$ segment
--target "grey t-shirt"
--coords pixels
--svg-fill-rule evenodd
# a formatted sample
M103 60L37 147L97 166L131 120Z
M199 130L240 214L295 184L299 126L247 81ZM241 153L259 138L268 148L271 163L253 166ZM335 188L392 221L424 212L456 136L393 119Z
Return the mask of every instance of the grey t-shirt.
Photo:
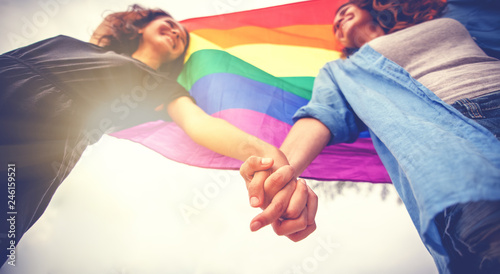
M390 34L379 37L369 42L371 47L409 72L411 76L428 88L449 105L462 98L474 98L491 92L500 90L500 61L485 54L475 43L464 26L456 20L448 18L441 18L422 23Z

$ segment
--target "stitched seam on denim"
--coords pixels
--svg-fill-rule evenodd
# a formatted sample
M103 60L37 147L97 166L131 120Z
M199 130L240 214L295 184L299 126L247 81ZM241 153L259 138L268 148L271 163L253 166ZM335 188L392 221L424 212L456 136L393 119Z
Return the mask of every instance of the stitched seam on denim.
M482 115L480 107L478 105L467 98L464 98L462 102L467 109L472 118L484 118L484 116Z
M453 105L458 111L464 115L469 115L469 113L464 101L466 99L460 99L456 101L455 102Z

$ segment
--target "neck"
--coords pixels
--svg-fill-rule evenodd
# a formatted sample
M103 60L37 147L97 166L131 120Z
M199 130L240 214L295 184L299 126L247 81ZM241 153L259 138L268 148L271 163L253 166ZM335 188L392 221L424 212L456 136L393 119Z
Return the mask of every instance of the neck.
M135 51L132 55L132 58L136 59L142 62L152 68L156 70L160 67L161 63L161 59L150 51L147 50L141 47Z

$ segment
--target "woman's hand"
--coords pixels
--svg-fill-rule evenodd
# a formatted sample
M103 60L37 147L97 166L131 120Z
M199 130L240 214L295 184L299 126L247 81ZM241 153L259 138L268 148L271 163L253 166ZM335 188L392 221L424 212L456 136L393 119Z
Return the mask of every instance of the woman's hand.
M284 235L294 241L299 241L305 238L316 229L315 218L318 202L316 194L307 186L305 181L301 179L297 181L294 176L295 172L292 166L286 165L279 167L273 166L275 160L271 159L252 156L245 161L240 169L240 173L245 180L249 194L251 207L261 207L264 211L252 219L250 227L252 231L256 231L269 224L272 224L275 233L279 235Z

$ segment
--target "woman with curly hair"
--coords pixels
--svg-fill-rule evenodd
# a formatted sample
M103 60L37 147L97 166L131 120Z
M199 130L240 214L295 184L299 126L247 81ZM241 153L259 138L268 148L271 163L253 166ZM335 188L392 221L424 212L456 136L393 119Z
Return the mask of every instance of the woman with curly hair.
M370 38L370 40L379 36L392 33L397 31L441 16L447 1L434 1L430 0L418 1L388 1L354 0L341 5L337 13L343 14L349 6L354 5L362 10L367 12L370 16L365 18L373 22L373 24L368 24L369 27L373 27L376 32L366 31L355 34L359 36L366 33L371 33L376 36ZM344 44L343 52L345 56L350 55L360 47L353 43L362 44L366 42L360 37L349 37L349 41L345 39L339 42ZM333 26L335 34L339 26L337 21Z
M15 230L12 234L6 210L2 210L0 226L1 262L5 261L10 253L9 247L16 246L23 234L39 219L57 188L69 173L87 146L95 142L104 134L158 119L173 120L196 142L214 151L243 161L252 154L286 160L278 149L240 130L223 120L210 116L197 106L189 93L175 81L182 68L184 56L189 44L189 34L183 26L164 11L157 9L146 9L134 4L128 11L110 14L97 29L89 43L65 36L54 37L0 55L0 149L2 174L15 174L15 181L9 182L10 188L15 187L15 200L10 211L15 212ZM6 195L2 195L2 205L7 205ZM301 184L297 189L306 187Z
M294 177L299 176L326 145L353 142L361 131L368 127L375 147L414 223L422 240L433 257L441 273L500 273L500 61L485 54L476 44L462 24L450 18L439 18L446 6L443 0L350 0L339 8L333 22L333 29L336 39L345 46L345 58L329 62L324 66L315 80L312 98L308 104L297 111L294 117L295 123L281 147L295 171ZM245 179L260 169L251 161L259 161L255 156L243 164L240 170ZM269 209L253 220L267 224L277 217ZM263 184L262 180L247 181L251 185ZM276 186L286 185L286 175Z

